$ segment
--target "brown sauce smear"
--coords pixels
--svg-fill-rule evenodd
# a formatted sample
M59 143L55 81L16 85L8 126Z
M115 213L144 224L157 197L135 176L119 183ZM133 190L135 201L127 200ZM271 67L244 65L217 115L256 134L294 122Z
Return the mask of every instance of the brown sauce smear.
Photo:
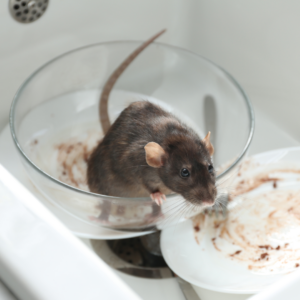
M280 189L278 183L285 180L285 174L281 178L281 173L288 173L300 174L300 169L286 168L283 164L283 168L279 168L277 164L272 170L256 162L248 161L241 166L234 181L230 186L232 192L229 196L230 200L234 200L238 196L243 196L236 199L239 200L231 204L226 218L201 214L204 216L200 223L199 216L194 218L194 230L195 238L205 233L212 237L211 242L216 250L225 254L235 260L247 263L248 269L262 273L283 270L299 267L299 264L292 261L299 260L300 248L293 242L289 247L289 243L284 243L284 236L281 238L285 231L280 230L290 224L294 224L300 227L300 189L293 189L289 190L284 187ZM270 184L270 188L267 192L247 194L265 184ZM269 238L273 233L279 239L277 245L269 242ZM229 252L233 244L242 250L233 251ZM254 171L252 177L243 177L251 174L249 170ZM249 216L249 219L244 219L244 214ZM198 233L196 224L202 231ZM252 226L254 231L251 234ZM296 236L295 240L300 240Z
M242 251L243 250L239 250L234 253L230 255L232 257L241 253Z

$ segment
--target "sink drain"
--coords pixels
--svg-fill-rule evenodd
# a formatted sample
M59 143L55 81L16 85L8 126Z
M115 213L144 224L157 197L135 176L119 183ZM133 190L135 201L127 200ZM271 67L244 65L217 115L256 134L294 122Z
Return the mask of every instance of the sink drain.
M144 246L143 241L143 237L141 238L136 238L117 240L113 240L107 241L108 245L113 252L119 257L123 260L135 266L146 268L162 268L167 267L162 255L157 255L150 252Z
M136 277L157 279L170 278L174 278L176 279L185 299L201 300L200 299L190 283L177 276L171 271L162 257L159 242L160 244L160 232L154 232L154 233L140 237L117 240L90 240L90 244L97 255L103 259L109 266L119 271Z
M109 265L119 271L133 276L145 278L170 278L174 277L173 272L169 269L161 255L155 251L149 251L149 242L146 238L140 237L117 240L110 240L106 241L102 240L90 240L93 250ZM155 247L151 246L151 250ZM147 243L144 243L146 239Z
M30 23L35 21L41 17L45 12L48 6L48 0L10 0L9 3L9 9L12 17L17 21L23 23Z

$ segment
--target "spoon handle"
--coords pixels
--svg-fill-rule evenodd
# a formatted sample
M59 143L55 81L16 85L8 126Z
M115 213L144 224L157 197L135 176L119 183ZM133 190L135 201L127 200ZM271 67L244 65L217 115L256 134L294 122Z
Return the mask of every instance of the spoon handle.
M204 116L205 130L205 134L210 131L212 133L210 138L211 142L214 147L215 151L217 148L216 144L217 126L217 113L215 100L212 96L208 95L204 97ZM215 154L214 152L213 159L214 164L217 164L215 160Z

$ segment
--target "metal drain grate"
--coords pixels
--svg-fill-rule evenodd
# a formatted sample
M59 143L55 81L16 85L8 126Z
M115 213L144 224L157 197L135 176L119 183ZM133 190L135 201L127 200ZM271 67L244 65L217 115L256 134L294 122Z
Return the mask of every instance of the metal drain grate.
M138 238L131 238L133 239L114 240L108 241L108 244L115 254L123 260L127 262L136 266L142 266L144 265L144 261L140 248L140 242Z
M91 245L97 255L113 268L121 272L134 276L144 278L154 278L158 279L163 278L170 278L175 277L173 273L167 266L162 256L153 254L144 247L143 243L139 237L116 240L90 240Z
M10 0L9 3L9 9L12 17L17 21L23 23L30 23L35 21L41 17L45 12L48 6L48 0Z
M167 266L164 260L160 251L159 241L160 233L156 232L142 237L131 238L127 239L115 240L106 241L111 249L118 257L127 262L131 264L139 267L150 268L162 268Z

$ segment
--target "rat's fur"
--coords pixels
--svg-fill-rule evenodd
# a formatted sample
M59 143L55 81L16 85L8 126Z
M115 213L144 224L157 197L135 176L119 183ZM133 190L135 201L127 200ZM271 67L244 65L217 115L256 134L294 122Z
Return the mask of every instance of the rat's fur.
M204 143L194 131L181 123L178 119L158 106L146 101L134 102L123 111L111 127L104 138L92 153L88 163L88 184L92 192L113 196L131 197L148 196L152 193L159 191L165 193L175 192L180 194L187 200L200 205L202 201L213 203L216 195L215 180L215 174L208 171L208 167L211 163L210 153ZM158 144L164 149L163 166L159 168L150 167L146 162L144 146L151 141ZM181 178L180 173L182 168L187 168L191 175L187 178Z
M181 194L189 202L200 205L204 203L213 204L216 196L215 177L214 171L208 172L209 165L212 169L210 156L213 152L213 148L209 141L209 135L202 141L194 131L183 124L175 117L158 106L146 101L134 102L122 112L111 127L107 111L110 92L118 78L131 62L153 41L166 30L163 30L145 42L126 58L122 64L115 70L104 85L99 104L99 112L101 125L105 136L93 152L88 162L87 178L89 187L92 192L110 196L129 197L140 197L158 195L157 201L166 194L173 192ZM110 202L105 201L102 206L102 210L99 219L107 220L110 212ZM152 207L152 217L158 216L161 212L155 202ZM189 169L190 176L186 178L181 178L180 173L183 168Z

